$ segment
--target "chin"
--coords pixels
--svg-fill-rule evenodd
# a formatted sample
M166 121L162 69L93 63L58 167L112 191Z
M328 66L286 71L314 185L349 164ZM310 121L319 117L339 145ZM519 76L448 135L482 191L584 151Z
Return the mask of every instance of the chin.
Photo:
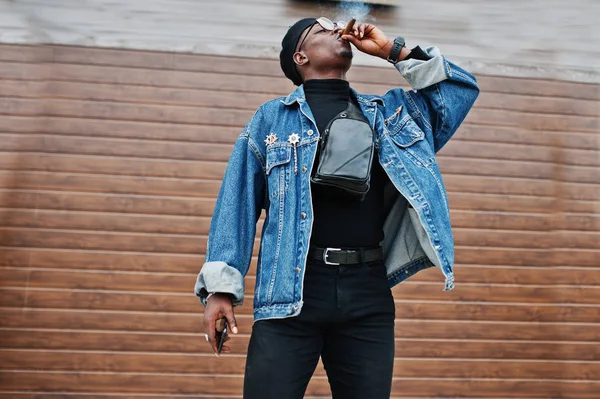
M351 49L347 49L349 50L344 50L340 53L341 57L349 59L352 59L353 57L353 53Z

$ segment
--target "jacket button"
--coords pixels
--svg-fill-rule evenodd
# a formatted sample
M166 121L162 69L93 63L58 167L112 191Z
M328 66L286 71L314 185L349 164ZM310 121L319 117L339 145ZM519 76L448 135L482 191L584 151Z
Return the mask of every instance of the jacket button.
M301 218L304 219L306 219L307 216L305 212L302 212L301 214Z
M306 166L302 167L302 172L305 173L307 172L307 168L305 167Z
M296 269L296 273L299 274L300 274L301 270L298 266Z
M307 131L308 136L312 136L314 132L313 131L312 129L311 129Z

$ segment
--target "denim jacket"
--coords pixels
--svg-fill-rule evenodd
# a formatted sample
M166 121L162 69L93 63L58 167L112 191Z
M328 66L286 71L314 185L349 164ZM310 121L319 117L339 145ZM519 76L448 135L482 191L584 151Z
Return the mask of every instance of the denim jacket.
M313 220L310 176L315 158L319 134L313 115L308 105L301 85L287 97L273 100L260 106L235 143L217 200L210 228L205 262L196 280L195 293L204 305L209 292L230 293L235 307L244 301L244 278L248 271L253 254L257 222L263 208L265 215L258 254L254 302L254 320L292 317L300 314L303 303L303 283ZM431 58L426 61L411 59L394 65L415 90L392 89L382 96L354 94L362 111L373 128L379 161L391 181L386 189L383 251L390 288L427 267L437 266L445 277L445 291L453 288L454 247L447 196L435 155L448 141L463 121L478 95L479 91L475 78L469 73L445 59L434 46L425 50ZM288 140L294 132L300 136L299 142L293 146Z

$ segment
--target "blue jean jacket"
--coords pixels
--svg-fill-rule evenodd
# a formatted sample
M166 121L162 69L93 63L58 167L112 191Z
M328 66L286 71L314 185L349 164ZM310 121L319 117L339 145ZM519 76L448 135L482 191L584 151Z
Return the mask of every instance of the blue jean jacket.
M287 97L273 100L260 106L235 143L217 200L209 233L205 262L196 280L195 293L204 305L209 292L231 293L235 307L244 301L244 279L251 262L258 218L264 208L265 216L259 248L254 299L254 320L292 317L300 314L303 304L303 283L313 221L310 176L315 158L319 133L301 85ZM463 121L478 95L479 91L475 78L469 73L445 59L436 47L426 49L431 59L425 61L412 59L397 63L396 67L415 90L392 89L383 96L355 94L361 109L373 127L379 161L391 181L386 190L386 218L382 245L389 283L392 287L423 269L433 266L438 267L445 277L445 291L453 288L454 247L447 196L435 155L448 141ZM287 140L294 133L299 135L299 142L294 146Z

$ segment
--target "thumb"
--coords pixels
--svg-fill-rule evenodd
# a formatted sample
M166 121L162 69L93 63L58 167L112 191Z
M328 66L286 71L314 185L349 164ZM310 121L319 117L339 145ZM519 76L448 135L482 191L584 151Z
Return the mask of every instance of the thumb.
M224 310L225 317L226 317L231 330L234 334L238 333L237 323L232 306L230 306L225 309Z

